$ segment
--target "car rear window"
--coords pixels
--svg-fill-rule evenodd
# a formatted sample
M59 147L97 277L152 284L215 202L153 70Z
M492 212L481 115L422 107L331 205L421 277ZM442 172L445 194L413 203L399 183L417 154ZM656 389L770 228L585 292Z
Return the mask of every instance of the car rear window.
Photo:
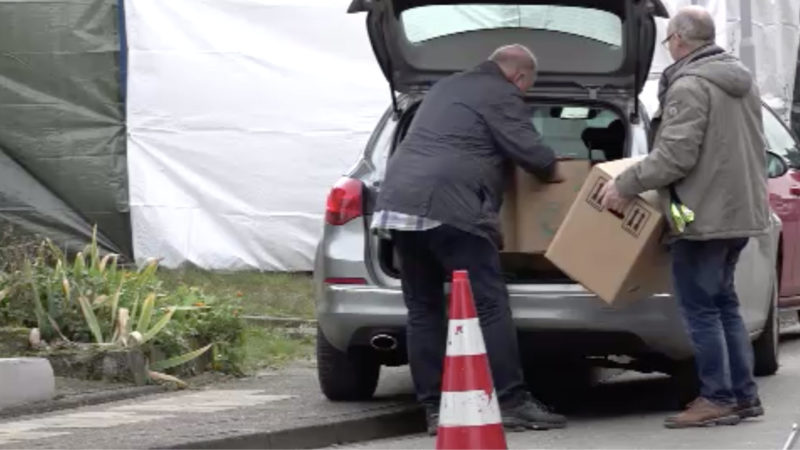
M409 9L401 12L401 19L407 39L412 43L420 43L441 37L462 33L484 30L511 28L520 28L549 31L582 37L614 47L620 47L622 43L623 26L620 18L611 12L591 8L550 5L460 4L458 5L429 5Z
M540 134L543 142L552 148L560 159L598 159L613 160L622 158L625 144L625 138L626 134L624 125L617 114L610 110L597 108L579 107L556 107L543 105L532 108L532 123Z

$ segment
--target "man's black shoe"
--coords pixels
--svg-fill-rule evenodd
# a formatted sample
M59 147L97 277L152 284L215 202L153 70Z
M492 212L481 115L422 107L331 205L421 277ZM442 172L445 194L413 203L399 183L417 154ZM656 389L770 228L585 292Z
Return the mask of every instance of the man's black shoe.
M542 430L563 428L567 425L566 417L550 412L547 407L539 402L531 396L527 396L522 402L514 406L501 408L502 420L504 427L513 431L522 431L527 429L538 430Z
M757 417L764 415L765 411L760 400L757 396L756 398L746 401L740 401L734 409L734 412L742 419L752 418Z
M439 412L437 407L436 409L430 408L426 408L426 415L427 429L428 435L433 436L437 435L438 428L439 422Z

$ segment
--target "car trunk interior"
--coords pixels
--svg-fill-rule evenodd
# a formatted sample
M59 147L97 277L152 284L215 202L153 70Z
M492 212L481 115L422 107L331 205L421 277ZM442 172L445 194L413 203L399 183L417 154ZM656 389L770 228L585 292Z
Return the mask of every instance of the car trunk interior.
M560 160L587 161L591 164L619 159L624 156L626 147L626 122L622 115L612 106L597 103L589 105L532 102L532 120L543 141L555 150ZM574 282L546 259L543 252L503 252L501 254L501 263L507 283L515 284L561 284ZM375 237L373 243L378 245L378 262L383 272L393 277L399 277L398 265L398 256L394 250L391 240ZM395 147L402 141L415 108L411 108L401 122L396 132Z

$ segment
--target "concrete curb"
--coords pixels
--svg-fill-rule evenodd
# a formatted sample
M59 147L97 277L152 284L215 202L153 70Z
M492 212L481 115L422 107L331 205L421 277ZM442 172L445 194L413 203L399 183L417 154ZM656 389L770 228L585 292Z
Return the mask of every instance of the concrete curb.
M168 447L172 449L284 449L288 448L303 449L317 448L389 438L423 432L426 428L423 410L419 405L403 405L365 413L359 417L349 418L345 417L341 420L320 424L300 424L293 428L270 430L258 433L231 436L208 440L199 440Z
M14 418L22 416L47 413L61 410L112 402L134 398L142 396L168 392L171 388L164 385L153 385L147 386L124 388L85 394L79 394L57 399L9 407L0 409L0 419Z
M0 358L0 403L0 407L15 407L20 405L52 399L55 394L55 380L53 370L48 360L43 358Z

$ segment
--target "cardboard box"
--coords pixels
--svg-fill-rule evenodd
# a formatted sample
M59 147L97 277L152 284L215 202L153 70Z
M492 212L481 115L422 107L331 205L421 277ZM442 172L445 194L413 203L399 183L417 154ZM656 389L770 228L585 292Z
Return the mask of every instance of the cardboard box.
M586 160L567 160L559 162L561 172L565 179L563 183L554 184L541 182L535 177L518 168L515 178L516 227L515 249L519 252L526 253L545 253L583 185L590 171L590 162Z
M617 303L643 298L653 294L671 292L669 256L661 241L666 224L660 206L660 199L656 192L647 192L635 199L622 215L603 209L599 203L599 193L605 183L635 163L639 159L624 159L594 166L545 255L552 262L565 273L609 303Z

